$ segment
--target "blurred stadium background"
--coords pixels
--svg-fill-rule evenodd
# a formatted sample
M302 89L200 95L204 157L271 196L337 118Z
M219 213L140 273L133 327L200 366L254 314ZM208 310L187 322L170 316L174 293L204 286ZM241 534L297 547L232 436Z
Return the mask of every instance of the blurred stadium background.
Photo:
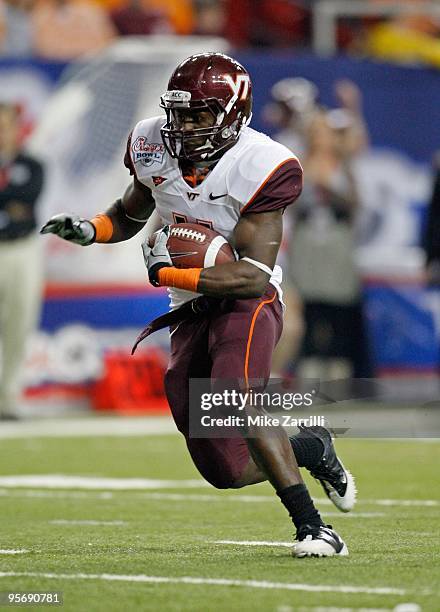
M122 162L128 134L139 118L159 113L158 99L175 64L194 52L213 50L229 52L246 66L254 82L253 127L275 135L278 126L267 118L267 104L273 100L273 86L285 78L304 77L317 87L320 105L330 110L341 107L334 85L347 78L362 94L362 114L368 131L368 145L348 159L359 200L356 212L353 260L361 282L361 300L366 326L366 339L357 349L369 353L368 377L384 379L392 386L388 399L398 410L411 402L437 400L440 335L440 293L427 281L424 239L435 177L434 158L440 146L440 7L438 2L358 0L96 0L0 0L0 100L20 105L23 147L44 163L47 175L37 214L41 223L56 212L67 211L91 217L119 197L130 180ZM123 439L124 432L168 434L167 407L161 382L168 351L167 333L155 334L135 357L128 356L134 339L145 323L167 310L167 292L149 287L139 247L144 233L124 244L80 248L50 236L41 237L45 266L45 282L39 327L28 340L23 396L18 407L19 422L4 425L2 474L91 473L118 477L197 478L181 448L183 471L163 470L174 447L174 437L155 442L142 470L130 438ZM122 419L107 429L103 419L97 426L101 435L122 435L120 443L109 438L88 447L95 470L80 461L81 446L30 443L27 437L85 435L96 426L69 419L66 428L35 422L41 417L88 417L95 414L151 416L150 424L134 419L131 427ZM393 480L400 468L397 461L376 492L365 467L363 475L369 497L399 495ZM410 457L424 469L430 461L426 451L402 450L400 457ZM348 445L348 456L369 462L376 454L372 447L363 447L360 452ZM282 262L289 269L289 242L293 225L287 223ZM417 489L415 473L401 494L412 497ZM295 376L297 359L285 362L284 376ZM436 495L428 474L425 491L423 498ZM198 604L191 608L178 599L177 609L211 609ZM270 607L267 598L265 609L292 610L300 607ZM376 600L365 598L363 605L379 605ZM104 512L97 505L87 516ZM14 548L15 538L0 548ZM221 597L211 608L222 609ZM312 600L320 606L328 600ZM121 515L112 511L109 520ZM97 606L71 609L101 609Z
M422 245L433 181L432 159L439 145L438 131L440 83L435 65L436 33L420 33L421 23L437 27L437 3L323 2L257 2L261 14L253 15L248 2L145 3L142 10L153 12L168 33L113 37L98 51L85 48L94 44L86 28L82 35L85 55L72 44L71 57L57 56L55 40L50 57L36 47L38 11L62 11L83 3L52 4L48 0L41 3L2 2L3 55L0 60L1 98L19 103L22 109L24 145L46 164L47 177L37 213L41 222L62 209L89 216L103 209L124 190L129 178L121 161L128 132L138 119L158 112L158 98L174 65L192 52L214 49L233 52L248 68L254 81L255 101L253 127L272 133L276 131L262 113L274 84L287 77L306 77L319 88L319 101L329 109L336 107L335 82L348 78L361 90L370 146L352 159L360 202L357 223L356 264L362 276L364 304L372 359L371 376L422 376L424 389L435 391L438 362L438 296L426 288L424 280L425 256ZM70 398L70 402L96 408L104 400L95 388L118 362L127 372L140 365L123 359L136 332L149 319L166 308L166 293L149 289L139 252L140 237L127 244L81 249L47 236L42 242L45 250L46 287L40 329L30 340L25 372L26 397L37 399ZM404 40L418 33L433 52L422 57L396 42L392 64L369 42L379 27L399 31ZM174 11L184 13L183 6L190 7L185 32L193 36L181 36ZM273 12L271 27L264 33L256 27L267 19L268 5ZM99 5L109 20L115 6ZM27 35L27 46L15 47L12 42ZM166 336L154 340L166 352Z

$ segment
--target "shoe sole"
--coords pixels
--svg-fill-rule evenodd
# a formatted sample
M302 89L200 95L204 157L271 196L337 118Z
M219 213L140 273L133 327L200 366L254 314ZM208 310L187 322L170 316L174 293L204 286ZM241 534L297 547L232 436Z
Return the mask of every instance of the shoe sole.
M330 545L326 545L329 547L329 550L314 550L301 550L301 542L292 549L292 556L296 558L320 558L336 556L349 556L348 548L344 542L343 547L339 553L334 550ZM300 548L299 552L295 549L298 547ZM317 542L316 540L313 542Z
M328 498L329 498L339 511L346 513L349 512L355 507L357 496L357 490L354 478L350 471L345 468L342 462L338 457L338 460L342 467L346 476L347 484L346 492L344 496L340 496L330 483L324 480L316 479L321 485Z

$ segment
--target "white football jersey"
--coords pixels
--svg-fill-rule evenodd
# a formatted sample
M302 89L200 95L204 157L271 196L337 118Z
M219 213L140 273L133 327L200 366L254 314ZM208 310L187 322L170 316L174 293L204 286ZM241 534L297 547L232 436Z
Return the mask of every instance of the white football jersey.
M183 223L199 223L207 225L224 236L229 241L243 211L278 167L290 159L296 159L292 152L283 145L274 141L267 136L248 127L244 127L236 144L223 155L201 184L193 188L184 180L177 160L169 155L162 141L160 130L165 121L165 117L159 116L140 121L135 127L132 133L129 153L138 180L151 189L156 205L156 209L164 224ZM194 293L170 287L171 308L175 308L198 295ZM270 281L281 294L280 284L282 279L282 271L279 265L275 265Z

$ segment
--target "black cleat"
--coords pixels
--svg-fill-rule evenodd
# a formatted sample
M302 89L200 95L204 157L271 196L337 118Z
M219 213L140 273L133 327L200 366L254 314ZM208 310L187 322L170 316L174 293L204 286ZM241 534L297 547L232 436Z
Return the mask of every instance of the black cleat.
M331 434L325 427L316 426L316 427L301 428L301 430L320 439L324 446L324 453L319 463L313 468L309 470L312 476L319 481L325 492L328 497L339 510L343 512L348 512L352 510L356 502L356 497L357 493L354 478L337 457Z
M297 531L293 548L292 555L299 558L308 557L325 557L338 555L339 556L348 556L348 550L346 545L337 533L333 530L331 525L321 525L321 526L305 524L300 527Z

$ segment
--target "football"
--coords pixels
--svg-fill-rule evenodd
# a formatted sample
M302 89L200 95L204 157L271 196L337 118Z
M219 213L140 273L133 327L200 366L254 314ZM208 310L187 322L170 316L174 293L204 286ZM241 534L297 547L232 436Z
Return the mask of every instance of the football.
M167 246L169 252L174 266L178 268L204 268L235 261L236 257L232 248L224 237L217 232L200 224L188 223L170 225L170 234L168 239Z

